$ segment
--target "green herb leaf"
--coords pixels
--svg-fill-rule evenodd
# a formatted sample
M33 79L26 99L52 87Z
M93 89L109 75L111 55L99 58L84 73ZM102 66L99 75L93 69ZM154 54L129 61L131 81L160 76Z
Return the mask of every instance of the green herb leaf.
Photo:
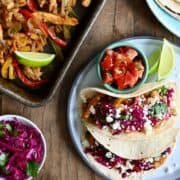
M0 123L0 129L4 127L4 124L2 123Z
M1 153L0 156L0 168L6 167L5 166L8 160L8 154L6 153Z
M150 111L150 114L153 116L157 116L159 114L165 114L167 112L168 108L166 104L164 103L157 103L153 106L152 107Z
M13 136L16 137L18 136L18 132L17 128L14 127L13 132Z
M5 135L5 131L4 130L0 130L0 137L3 137Z
M35 161L29 161L27 164L26 174L29 176L35 177L36 175L37 177L39 166Z
M160 89L160 95L163 96L167 95L168 89L164 86L163 85Z

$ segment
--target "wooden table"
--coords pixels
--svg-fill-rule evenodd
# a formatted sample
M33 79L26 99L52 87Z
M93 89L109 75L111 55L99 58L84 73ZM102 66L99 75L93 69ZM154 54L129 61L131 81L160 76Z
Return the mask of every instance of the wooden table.
M19 114L27 117L31 119L41 128L46 138L48 146L48 154L45 166L39 175L37 179L44 180L86 180L101 179L84 164L76 152L70 139L67 127L66 111L68 95L73 81L76 75L81 69L82 65L88 64L88 59L97 53L102 48L113 41L126 37L137 35L148 35L164 37L177 43L180 43L180 39L177 38L165 29L154 17L146 5L145 0L108 0L103 10L81 48L64 81L61 87L52 101L43 107L37 108L30 108L23 105L8 97L3 95L1 101L1 108L2 114Z

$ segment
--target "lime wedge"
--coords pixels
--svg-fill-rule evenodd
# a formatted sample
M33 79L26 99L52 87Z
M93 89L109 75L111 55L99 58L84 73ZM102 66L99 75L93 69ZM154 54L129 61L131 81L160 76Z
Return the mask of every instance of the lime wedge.
M161 52L159 65L158 72L158 80L162 80L168 77L174 68L175 64L175 54L174 49L172 44L170 43L165 39L164 40L162 50Z
M41 67L46 66L51 63L54 59L55 58L55 54L42 53L38 52L25 52L15 51L15 54L19 63L25 65L25 66L34 67Z
M149 66L149 70L148 75L149 77L155 74L158 70L159 63L161 52L161 48L159 48L154 51L152 53L148 59Z

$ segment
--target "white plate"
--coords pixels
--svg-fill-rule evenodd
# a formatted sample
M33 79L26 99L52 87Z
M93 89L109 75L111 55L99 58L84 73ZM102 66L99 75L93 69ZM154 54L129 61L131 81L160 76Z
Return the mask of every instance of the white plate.
M155 1L156 0L146 0L147 4L154 15L162 25L172 33L178 37L180 37L180 20L177 19L169 14L158 5Z
M68 110L67 112L69 129L71 137L76 148L81 157L86 163L89 167L99 174L101 175L88 161L84 152L83 151L81 144L80 135L80 118L77 107L77 101L80 90L86 87L92 87L96 86L103 88L103 87L97 77L96 72L96 64L97 58L94 58L82 71L77 77L72 87L69 98L68 105ZM161 179L169 180L173 180L179 177L180 177L180 138L178 138L178 140L175 151L173 153L168 160L166 164L157 170L156 169L155 173L145 177L145 180L163 180ZM154 50L162 45L162 40L157 39L150 37L133 37L135 38L130 38L119 41L118 43L128 43L133 45L140 49L144 52L146 56L149 56L153 51ZM169 78L169 80L174 81L179 85L180 85L180 70L178 73L178 70L180 66L180 47L176 46L174 46L176 54L176 67L173 73L172 74ZM168 174L164 171L168 167L172 168L172 173ZM180 120L179 118L177 126L180 127ZM176 163L176 167L172 167L175 165Z

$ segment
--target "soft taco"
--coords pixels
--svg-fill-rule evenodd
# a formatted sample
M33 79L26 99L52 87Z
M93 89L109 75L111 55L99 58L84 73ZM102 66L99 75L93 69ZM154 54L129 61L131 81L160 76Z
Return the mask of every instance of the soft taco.
M179 20L180 20L180 1L178 0L156 0L157 4L163 9L171 15Z
M152 172L164 164L166 160L171 153L175 145L175 143L170 143L164 150L157 154L153 156L147 157L149 158L144 158L132 160L132 159L123 158L108 150L95 139L94 138L87 130L86 132L83 136L82 143L84 151L91 165L98 171L102 174L111 179L116 180L124 179L129 180L140 180L148 173Z
M125 134L131 137L132 136L136 135L136 137L143 138L148 136L152 136L160 133L163 131L173 127L175 123L179 105L178 98L178 93L177 88L175 83L159 82L153 83L148 83L144 85L139 89L135 92L130 94L115 94L106 90L97 88L88 88L81 90L80 94L79 103L79 107L82 121L86 124L92 124L93 126L104 134L115 137Z
M106 148L112 151L123 158L136 159L145 158L161 152L172 142L175 142L178 131L173 129L176 119L178 104L177 89L174 83L161 82L159 83L147 83L134 93L125 95L121 94L114 94L108 91L96 88L89 88L83 89L80 93L80 110L82 118L82 121L93 136L97 140Z

